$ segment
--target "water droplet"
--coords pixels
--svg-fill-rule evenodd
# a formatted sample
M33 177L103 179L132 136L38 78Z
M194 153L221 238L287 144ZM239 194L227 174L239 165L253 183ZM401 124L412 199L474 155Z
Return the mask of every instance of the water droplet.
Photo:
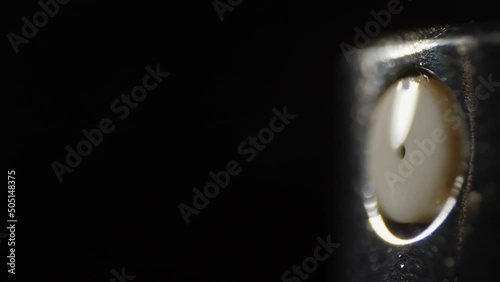
M446 267L451 268L453 267L455 263L453 258L451 257L447 257L444 259L444 263Z

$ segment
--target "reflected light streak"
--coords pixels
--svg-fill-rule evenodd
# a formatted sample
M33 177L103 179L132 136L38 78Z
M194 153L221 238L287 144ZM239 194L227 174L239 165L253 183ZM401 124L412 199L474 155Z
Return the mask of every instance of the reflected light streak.
M400 82L396 89L395 99L391 119L390 136L392 148L396 150L401 146L408 136L415 114L416 106L418 102L418 90L419 84L416 82L408 79L402 82ZM408 83L407 87L404 86L405 83Z
M397 237L389 231L382 218L380 214L373 215L369 217L369 222L371 226L378 235L385 241L391 244L398 245L404 245L416 242L421 240L427 237L433 233L442 223L446 218L454 206L456 202L455 197L450 197L445 203L442 210L434 221L421 233L417 236L410 239L402 239Z

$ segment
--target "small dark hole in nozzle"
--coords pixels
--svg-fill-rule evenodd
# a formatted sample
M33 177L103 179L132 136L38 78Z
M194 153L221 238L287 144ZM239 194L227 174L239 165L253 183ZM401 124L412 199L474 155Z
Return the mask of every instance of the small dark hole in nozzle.
M405 147L403 144L401 147L400 145L399 151L400 152L398 152L401 158L404 158L406 151Z

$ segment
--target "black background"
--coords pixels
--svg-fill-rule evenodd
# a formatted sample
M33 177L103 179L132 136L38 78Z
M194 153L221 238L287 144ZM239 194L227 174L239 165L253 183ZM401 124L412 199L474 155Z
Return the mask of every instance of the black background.
M4 107L9 109L7 119L7 169L16 169L17 193L17 271L19 280L32 275L51 281L109 281L113 277L110 270L124 268L139 281L280 281L283 272L312 254L318 236L342 243L341 232L349 218L341 203L349 194L347 162L347 124L349 115L340 85L344 76L343 69L337 67L342 59L338 44L343 41L353 44L354 26L362 27L371 19L370 10L386 9L388 1L364 2L300 1L244 1L220 20L210 1L130 2L74 1L61 6L58 14L15 54L4 35L7 89L4 93ZM486 1L463 1L443 2L402 0L403 12L394 16L386 31L445 24L480 22L497 17L498 10ZM190 203L194 186L200 188L209 181L208 171L220 171L233 158L241 162L243 171L187 226L177 209L180 202ZM83 137L80 130L96 128L103 117L114 118L116 128L72 173L64 175L64 181L60 184L51 167L53 161L64 162L66 144L74 147ZM112 101L142 82L146 66L156 66L172 74L121 122L109 108ZM268 126L274 108L284 108L298 116L249 164L237 153L237 146L249 136ZM20 34L23 15L29 18L40 9L34 0L3 8L8 17L5 31ZM350 251L341 247L330 257L334 278L342 273L342 257ZM309 281L326 281L326 268L323 263Z

